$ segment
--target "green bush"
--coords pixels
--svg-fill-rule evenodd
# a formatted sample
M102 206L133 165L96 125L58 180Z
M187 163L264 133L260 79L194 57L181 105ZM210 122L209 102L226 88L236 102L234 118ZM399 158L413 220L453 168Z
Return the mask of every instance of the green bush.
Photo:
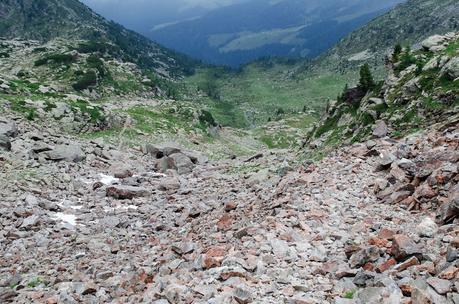
M200 124L206 126L216 126L217 124L214 118L210 112L205 110L202 110L200 115L199 118Z
M58 64L63 64L67 65L71 63L75 60L74 56L70 54L51 54L35 61L35 66L40 66L45 65L49 63Z
M395 69L396 72L398 73L404 70L410 66L414 64L416 64L416 57L411 53L411 49L408 45L400 56L400 59L399 64Z
M89 68L96 69L98 72L100 77L103 77L107 75L107 71L105 67L104 62L97 56L93 54L87 58L87 64Z
M97 75L95 71L92 70L87 72L83 75L81 77L77 82L72 85L75 90L79 91L84 90L88 88L93 87L97 85Z
M145 74L150 81L147 85L153 88L157 87L166 92L167 97L174 99L179 99L180 95L179 89L177 84L169 80L162 78L158 77L157 75L152 72L149 72Z

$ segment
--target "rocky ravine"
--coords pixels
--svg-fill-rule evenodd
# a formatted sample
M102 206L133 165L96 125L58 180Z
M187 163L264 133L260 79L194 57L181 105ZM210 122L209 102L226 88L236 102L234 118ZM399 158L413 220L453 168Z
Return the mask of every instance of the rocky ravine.
M285 151L262 153L251 158L211 162L197 155L171 147L119 150L99 142L85 142L41 130L24 120L11 121L15 117L3 117L0 124L0 177L3 188L0 203L0 303L340 303L459 303L458 259L459 229L457 225L458 194L459 125L397 141L385 138L340 149L316 165L282 170L293 157ZM258 164L271 168L253 172L244 169Z

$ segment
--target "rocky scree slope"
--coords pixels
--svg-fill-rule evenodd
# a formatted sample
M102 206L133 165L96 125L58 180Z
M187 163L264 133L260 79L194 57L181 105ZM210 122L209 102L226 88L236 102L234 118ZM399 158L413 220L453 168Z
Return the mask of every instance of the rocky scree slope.
M402 50L400 54L389 56L388 62L389 74L383 83L375 84L373 88L368 91L360 85L354 88L346 89L337 100L329 103L325 114L317 125L313 128L309 141L312 147L321 147L334 146L344 143L356 142L373 137L383 137L387 135L394 137L399 137L436 124L448 125L457 122L459 113L459 36L456 32L450 34L433 36L423 41L421 50L412 51L408 48Z
M459 124L399 140L384 138L339 149L315 165L300 166L288 151L258 153L252 157L210 162L195 153L171 146L157 147L150 145L121 149L98 141L87 141L64 135L58 129L46 128L10 113L3 113L0 123L0 179L3 186L0 203L0 298L3 303L43 302L48 303L114 303L118 302L145 303L456 303L458 299L458 177Z

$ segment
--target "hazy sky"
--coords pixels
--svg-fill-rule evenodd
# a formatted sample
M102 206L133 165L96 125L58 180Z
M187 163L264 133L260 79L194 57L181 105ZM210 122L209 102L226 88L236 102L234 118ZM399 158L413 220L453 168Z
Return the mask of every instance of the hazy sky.
M231 4L242 2L248 0L127 0L80 0L89 6L97 12L109 19L116 21L132 29L142 32L147 31L146 25L152 28L157 25L200 16L212 9Z

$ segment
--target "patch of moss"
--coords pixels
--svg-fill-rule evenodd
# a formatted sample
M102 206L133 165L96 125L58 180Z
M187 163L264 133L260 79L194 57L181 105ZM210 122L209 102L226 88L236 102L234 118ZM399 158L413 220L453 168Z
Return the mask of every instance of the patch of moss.
M72 108L78 108L81 112L89 115L91 119L91 122L101 122L105 120L105 117L101 108L99 107L88 104L86 101L79 101L81 100L74 102L71 103Z
M353 299L355 294L357 290L355 289L351 290L350 290L344 293L343 298L348 299Z
M28 282L27 287L32 288L34 288L42 284L45 284L44 280L42 278L38 277L36 278L35 278Z

